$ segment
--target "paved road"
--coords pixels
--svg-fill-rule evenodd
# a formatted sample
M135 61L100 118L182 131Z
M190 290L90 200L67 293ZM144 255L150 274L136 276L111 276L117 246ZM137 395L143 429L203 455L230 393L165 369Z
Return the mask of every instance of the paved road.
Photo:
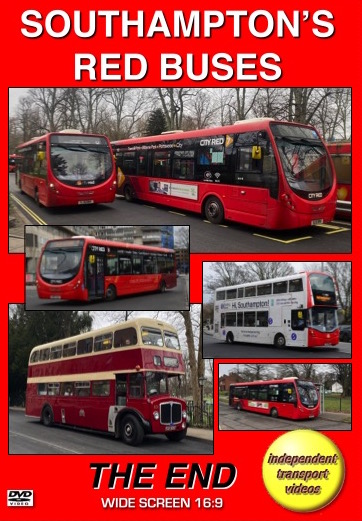
M75 309L90 310L128 310L153 311L176 310L189 310L189 276L180 276L177 280L177 287L167 290L163 293L157 292L148 293L117 298L113 301L104 301L82 302L51 300L38 298L35 286L27 286L25 300L26 310L71 310Z
M296 421L280 418L273 418L266 415L245 411L239 411L219 401L219 430L225 431L232 430L238 430L242 431L253 430L271 430L284 431L300 429L307 429L328 431L343 430L351 430L351 423L344 421L345 415L341 415L341 420L338 422L338 417L325 414L320 415L318 418L311 420L300 420Z
M203 358L230 358L241 359L245 358L262 359L286 358L291 359L297 358L322 359L351 358L351 344L341 342L335 347L328 348L324 347L318 348L300 348L294 347L278 348L272 345L239 343L228 344L215 339L211 335L203 334Z
M273 232L228 222L221 225L213 225L197 214L175 211L163 206L151 206L138 202L130 203L118 198L114 203L87 207L39 208L33 199L19 191L15 184L14 176L9 176L9 188L11 195L11 203L26 216L30 224L72 225L91 224L103 225L107 224L142 225L148 224L177 225L190 226L190 248L192 253L227 253L232 252L269 253L351 253L351 223L347 221L336 221L327 225L289 231Z
M190 434L184 441L177 443L170 442L164 435L146 436L142 444L136 447L131 447L107 434L101 434L59 426L48 428L43 426L39 421L26 418L23 411L10 409L9 414L9 454L16 454L213 454L213 439L206 439L190 429Z

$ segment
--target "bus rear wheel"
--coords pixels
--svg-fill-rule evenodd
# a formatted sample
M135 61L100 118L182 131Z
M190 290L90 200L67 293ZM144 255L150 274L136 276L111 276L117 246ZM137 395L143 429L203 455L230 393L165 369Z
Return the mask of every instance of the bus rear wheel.
M176 442L182 441L186 436L186 428L185 430L174 432L165 433L168 440Z
M214 224L219 224L223 221L224 217L224 210L223 206L221 202L218 198L214 197L210 197L206 200L205 207L205 215L208 221Z
M46 426L48 427L54 424L54 417L53 412L50 406L45 406L42 412L41 418L41 422Z
M286 343L285 338L283 334L280 333L276 335L274 339L274 345L277 347L285 347Z
M270 416L274 418L277 418L278 417L278 413L277 409L273 407L270 412Z
M122 419L121 424L121 438L123 442L129 445L134 445L132 446L139 445L143 441L144 433L143 429L141 425L135 416L128 414Z
M233 333L229 332L228 334L227 332L226 339L226 343L229 344L233 344L234 342L234 338Z
M114 285L110 285L107 287L106 294L106 300L111 301L115 300L116 296L117 296L116 289Z

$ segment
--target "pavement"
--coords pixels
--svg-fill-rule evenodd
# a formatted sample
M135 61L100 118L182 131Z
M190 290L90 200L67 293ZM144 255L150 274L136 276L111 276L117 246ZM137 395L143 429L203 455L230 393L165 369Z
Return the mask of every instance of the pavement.
M24 226L30 223L22 213L16 207L12 200L10 198L9 203L9 253L24 253Z

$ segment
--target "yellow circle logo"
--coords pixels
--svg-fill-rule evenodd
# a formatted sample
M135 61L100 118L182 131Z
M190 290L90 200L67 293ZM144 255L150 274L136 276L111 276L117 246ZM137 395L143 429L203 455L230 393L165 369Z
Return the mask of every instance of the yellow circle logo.
M269 448L263 460L263 477L264 483L269 493L274 500L287 509L299 512L309 512L317 510L326 506L338 495L343 483L345 470L343 457L337 446L326 436L318 432L310 430L297 430L286 433L275 440Z

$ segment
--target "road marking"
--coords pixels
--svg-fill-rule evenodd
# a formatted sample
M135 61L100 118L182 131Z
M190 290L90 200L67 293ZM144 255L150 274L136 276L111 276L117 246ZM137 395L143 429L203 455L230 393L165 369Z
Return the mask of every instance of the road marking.
M13 436L17 436L21 437L43 444L62 450L73 453L74 454L82 454L81 452L75 451L53 443L47 442L31 436L23 434L18 433L13 431L9 431L9 434L12 434Z
M11 198L26 212L37 222L42 225L46 225L47 223L44 221L34 212L19 199L13 194L10 194Z
M169 211L167 212L172 214L181 216L185 217L186 216L185 214L173 211Z
M285 244L290 244L296 242L314 238L311 236L307 236L294 239L286 240L279 239L259 234L252 234L255 236L263 238L269 240L282 243Z
M155 207L152 207L154 206L144 204L143 206L146 207L153 209L155 209Z
M349 229L345 228L341 228L339 229L327 232L326 231L327 236L329 234L333 234L347 231L351 231Z

